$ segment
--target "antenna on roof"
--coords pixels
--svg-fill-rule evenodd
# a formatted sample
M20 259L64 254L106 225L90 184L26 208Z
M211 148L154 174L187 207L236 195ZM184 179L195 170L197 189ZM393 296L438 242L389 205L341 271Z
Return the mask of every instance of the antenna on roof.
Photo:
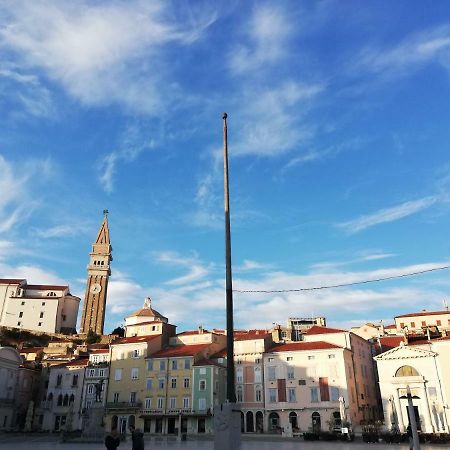
M448 303L446 299L443 300L444 309L448 311L449 307L448 309Z

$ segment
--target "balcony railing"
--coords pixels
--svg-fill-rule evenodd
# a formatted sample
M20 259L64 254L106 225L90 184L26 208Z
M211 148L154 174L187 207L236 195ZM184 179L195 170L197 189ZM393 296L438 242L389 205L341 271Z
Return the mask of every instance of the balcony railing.
M107 409L135 409L140 408L142 407L142 403L141 401L137 401L135 402L108 402L106 405Z

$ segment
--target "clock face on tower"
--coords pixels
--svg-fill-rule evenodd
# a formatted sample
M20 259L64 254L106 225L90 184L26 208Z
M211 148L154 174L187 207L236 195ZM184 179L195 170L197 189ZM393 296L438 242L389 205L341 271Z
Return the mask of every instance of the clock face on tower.
M99 283L95 283L91 286L90 290L92 294L93 293L96 294L100 292L102 288L100 284Z

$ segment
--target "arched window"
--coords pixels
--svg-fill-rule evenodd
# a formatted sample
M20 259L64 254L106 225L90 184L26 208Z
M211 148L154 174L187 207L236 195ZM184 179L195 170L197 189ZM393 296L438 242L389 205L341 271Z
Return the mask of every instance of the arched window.
M279 415L275 412L271 412L269 415L269 431L276 431L279 427Z
M69 398L67 394L65 394L63 402L63 406L67 406L69 402Z
M70 398L69 399L69 404L75 403L74 402L74 394L71 394Z
M236 392L237 402L242 402L243 400L243 393L242 386L239 386L236 388Z
M254 421L253 412L249 411L247 411L246 416L246 432L254 432Z
M294 412L290 412L289 415L289 422L291 423L293 431L294 430L298 429L298 427L297 414Z
M314 433L319 433L321 430L321 418L319 413L317 412L313 412L311 418L312 416L312 429Z
M57 404L58 406L62 406L63 402L63 397L61 393L58 397Z
M53 394L51 391L48 395L47 400L49 401L53 401Z
M256 385L255 388L255 401L258 402L262 402L262 386L260 385Z
M395 377L403 377L416 376L420 376L419 372L414 368L411 366L401 366L396 372Z

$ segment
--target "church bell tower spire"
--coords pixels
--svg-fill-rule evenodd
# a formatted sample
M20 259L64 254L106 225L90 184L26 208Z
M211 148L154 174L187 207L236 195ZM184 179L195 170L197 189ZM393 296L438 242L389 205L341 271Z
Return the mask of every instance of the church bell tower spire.
M103 210L104 217L97 235L96 239L93 243L89 263L87 267L88 275L86 291L83 309L80 333L85 335L91 330L97 334L102 335L104 326L107 291L108 281L111 274L110 267L110 263L112 260L110 238L108 220L108 210Z

